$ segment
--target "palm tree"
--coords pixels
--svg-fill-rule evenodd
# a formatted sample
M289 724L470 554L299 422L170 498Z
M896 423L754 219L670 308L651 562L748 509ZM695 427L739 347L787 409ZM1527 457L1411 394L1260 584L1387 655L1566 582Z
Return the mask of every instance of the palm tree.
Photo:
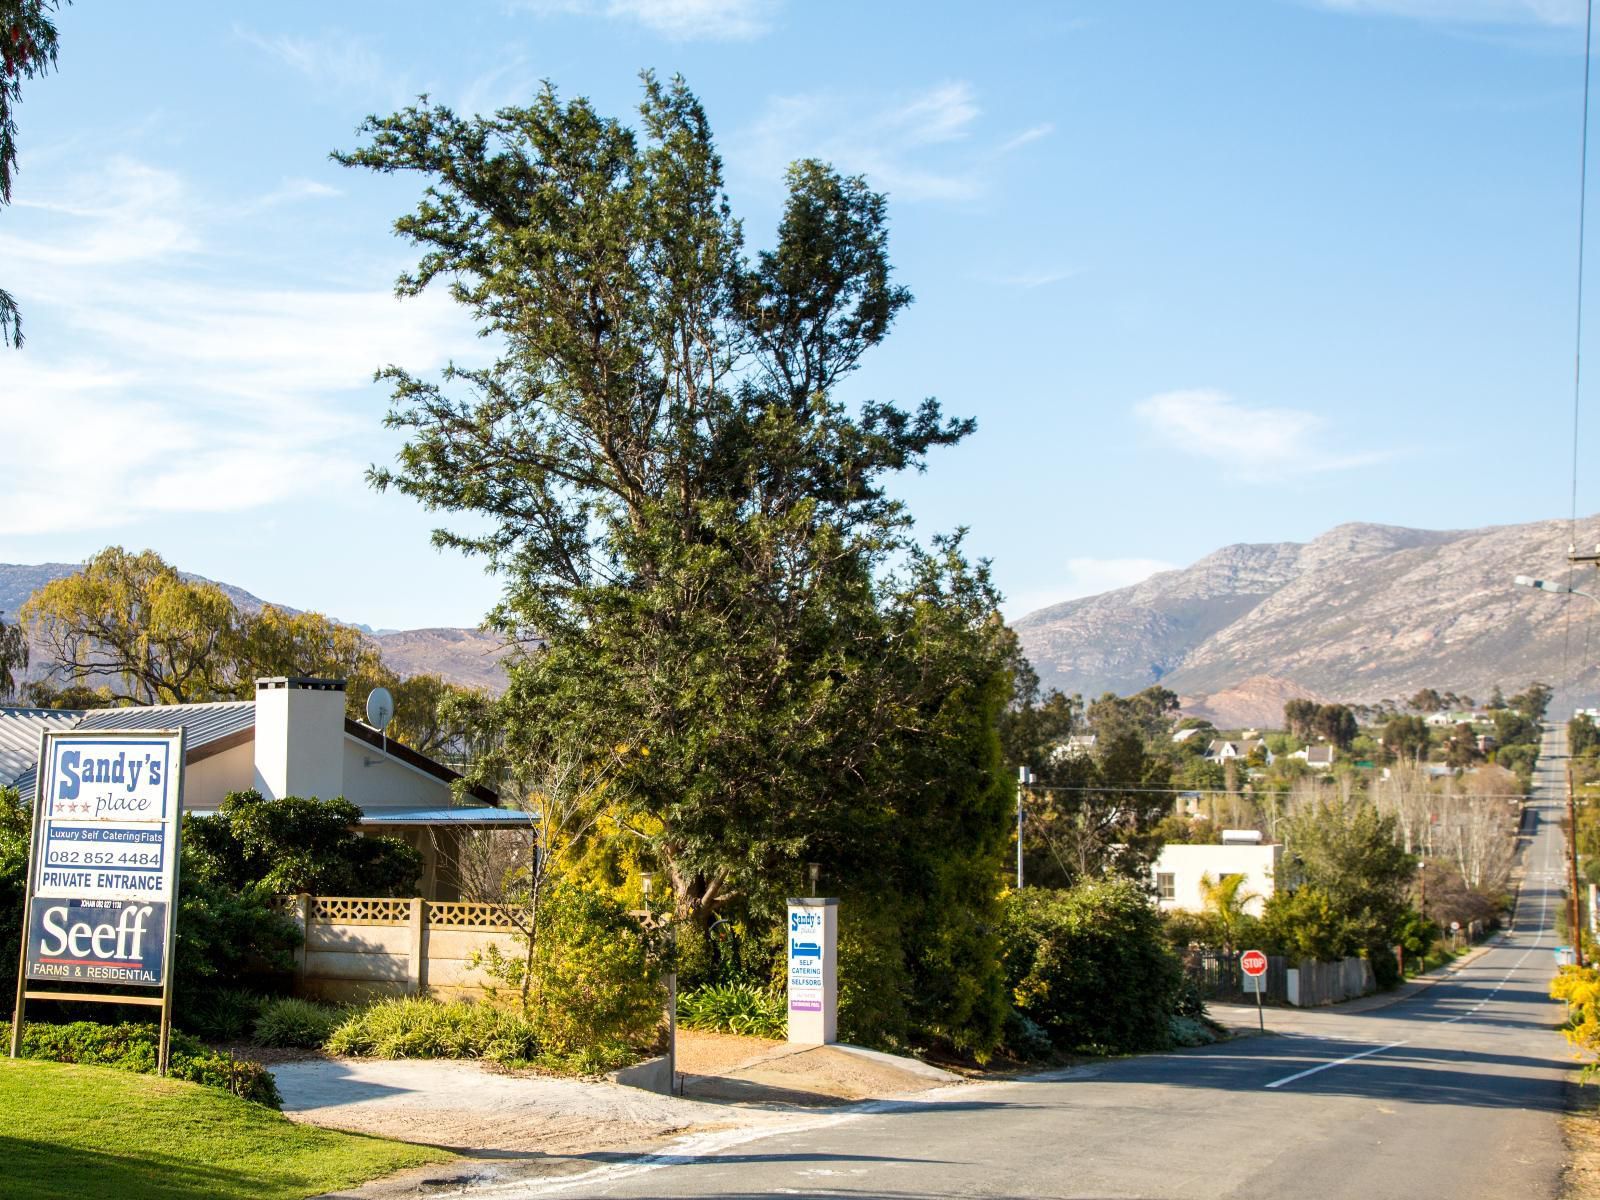
M1245 875L1241 873L1226 874L1217 879L1208 872L1201 876L1199 883L1205 913L1213 919L1225 952L1231 956L1236 951L1238 939L1247 918L1246 907L1253 901L1259 898L1258 894L1244 889Z

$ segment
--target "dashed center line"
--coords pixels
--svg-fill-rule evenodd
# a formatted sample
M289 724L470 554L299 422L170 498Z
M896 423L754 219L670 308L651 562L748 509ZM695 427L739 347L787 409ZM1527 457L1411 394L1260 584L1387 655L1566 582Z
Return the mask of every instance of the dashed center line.
M1545 886L1542 890L1538 933L1531 945L1493 988L1469 1010L1447 1018L1436 1018L1439 1024L1452 1024L1474 1016L1487 1005L1542 943L1548 931L1547 921L1549 900L1550 863L1552 840L1545 831L1543 873ZM1318 1073L1409 1044L1410 1038L1379 1045L1349 1056L1317 1065L1263 1085L1264 1089L1276 1089Z

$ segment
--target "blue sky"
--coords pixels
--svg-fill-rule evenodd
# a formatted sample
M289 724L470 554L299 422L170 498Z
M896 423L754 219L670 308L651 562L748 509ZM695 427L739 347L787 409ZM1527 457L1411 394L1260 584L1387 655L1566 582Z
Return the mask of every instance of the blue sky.
M485 352L442 294L401 303L390 288L409 255L389 230L421 184L346 171L327 161L367 112L388 112L421 91L467 112L521 102L544 78L616 115L633 111L639 68L683 73L705 102L725 157L732 198L756 247L775 223L787 161L819 156L889 192L894 262L918 301L847 389L852 397L940 400L979 421L978 435L897 484L926 533L969 525L971 550L991 558L1011 614L1124 583L1235 541L1303 540L1348 519L1453 529L1566 515L1583 10L1575 0L1247 0L1231 3L854 4L791 0L534 0L457 4L102 5L84 1L60 13L60 73L24 85L14 206L0 211L0 280L24 306L26 349L0 352L0 561L78 560L109 543L155 548L178 565L283 602L385 627L474 624L499 592L477 563L431 549L432 515L363 485L363 468L395 453L372 369L392 361L423 372ZM1599 508L1593 474L1580 479L1580 510ZM1600 427L1593 413L1581 446L1591 458Z

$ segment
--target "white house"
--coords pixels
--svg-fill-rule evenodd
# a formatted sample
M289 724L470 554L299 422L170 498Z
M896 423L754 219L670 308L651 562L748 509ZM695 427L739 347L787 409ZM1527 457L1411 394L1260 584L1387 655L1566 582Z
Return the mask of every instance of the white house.
M1266 901L1272 894L1282 860L1282 846L1274 843L1227 841L1222 845L1166 844L1150 870L1159 908L1166 910L1204 911L1204 901L1200 883L1202 877L1208 875L1215 881L1237 873L1245 877L1243 889L1253 897L1245 904L1245 911L1260 917ZM1240 831L1224 831L1224 839Z
M1335 748L1330 745L1319 745L1307 747L1293 753L1290 757L1302 760L1310 767L1315 770L1331 769L1335 760Z
M1275 760L1273 754L1261 738L1237 738L1235 739L1212 739L1208 745L1205 756L1208 760L1225 761L1232 759L1246 759L1259 748L1264 756L1266 764L1270 766Z
M435 899L452 898L446 861L463 829L528 826L528 815L498 806L498 798L485 788L473 788L460 803L451 790L461 776L449 768L345 716L345 681L281 677L257 680L254 700L85 710L0 708L0 786L16 786L25 802L33 799L40 734L65 730L184 729L185 735L184 811L198 815L213 815L229 792L255 789L264 796L342 797L362 808L361 831L395 836L420 850L424 858L423 894Z
M1053 759L1058 762L1074 758L1091 756L1096 746L1098 738L1096 734L1071 735L1052 749L1051 754Z

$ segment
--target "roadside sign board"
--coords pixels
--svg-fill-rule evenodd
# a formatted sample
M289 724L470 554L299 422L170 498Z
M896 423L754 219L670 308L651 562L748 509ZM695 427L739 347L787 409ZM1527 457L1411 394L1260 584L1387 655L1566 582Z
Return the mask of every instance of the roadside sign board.
M787 918L787 979L788 1041L799 1044L826 1044L836 1041L837 981L837 936L838 900L834 898L790 898Z
M172 968L179 860L185 734L179 731L70 731L46 733L40 741L11 1051L13 1059L20 1053L25 1009L28 1000L83 1001L160 1006L161 1028L158 1068L165 1074L169 1052ZM159 989L159 997L97 991L53 991L29 987L40 982Z
M1266 956L1258 950L1250 950L1243 953L1240 960L1240 967L1245 976L1253 978L1266 975L1268 967L1268 961Z
M26 950L26 975L28 979L162 987L170 957L166 952L176 883L179 842L181 734L60 733L49 736L38 776Z
M1248 994L1265 992L1266 988L1265 976L1259 975L1246 975L1243 979L1243 993Z

